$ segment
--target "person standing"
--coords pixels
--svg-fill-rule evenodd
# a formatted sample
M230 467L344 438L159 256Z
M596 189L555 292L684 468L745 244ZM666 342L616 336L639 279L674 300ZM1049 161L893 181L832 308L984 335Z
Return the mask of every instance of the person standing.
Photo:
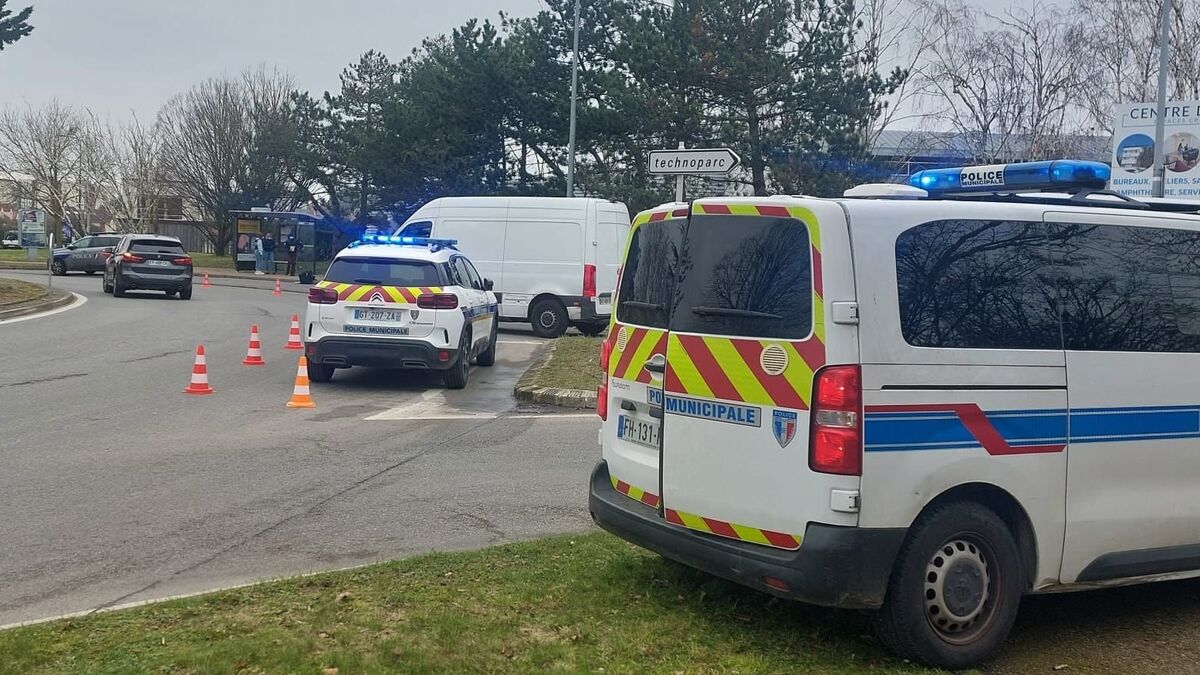
M296 267L299 256L303 248L303 244L292 232L285 243L285 251L287 263L286 274L293 277L296 273Z
M264 275L264 252L262 238L260 237L255 237L251 245L255 256L255 275Z
M273 238L271 233L267 232L262 240L264 263L264 270L268 273L275 273L274 256L276 247L276 243Z

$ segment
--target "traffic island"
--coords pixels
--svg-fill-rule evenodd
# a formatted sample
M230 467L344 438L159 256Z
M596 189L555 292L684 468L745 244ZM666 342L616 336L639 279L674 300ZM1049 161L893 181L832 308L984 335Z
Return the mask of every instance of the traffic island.
M519 402L552 405L575 409L596 409L596 389L601 380L599 357L602 338L572 336L560 338L551 344L545 355L528 369L515 386L514 395Z
M0 278L0 321L6 320L52 310L66 305L73 301L74 297L71 293L58 289L48 289L42 285L9 278Z

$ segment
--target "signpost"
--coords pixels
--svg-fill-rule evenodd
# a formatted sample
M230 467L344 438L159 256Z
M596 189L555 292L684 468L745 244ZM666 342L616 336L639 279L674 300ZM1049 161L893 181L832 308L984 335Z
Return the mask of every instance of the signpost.
M649 153L648 171L652 175L677 175L676 192L676 201L684 201L684 177L688 175L727 175L740 165L740 157L730 148L700 148L684 149L682 142L679 148L674 150L656 150Z

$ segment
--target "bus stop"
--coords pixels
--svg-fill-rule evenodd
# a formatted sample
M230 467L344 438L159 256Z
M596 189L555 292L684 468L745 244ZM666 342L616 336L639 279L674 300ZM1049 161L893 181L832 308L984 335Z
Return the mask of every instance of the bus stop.
M276 243L273 265L264 270L267 274L276 275L286 270L287 262L286 243L293 235L301 244L296 263L296 274L300 276L309 271L315 280L318 271L323 273L325 265L317 265L332 258L332 234L324 228L322 217L300 212L286 212L255 208L248 210L235 210L230 212L236 217L236 236L233 243L235 270L241 272L254 272L256 262L253 241L264 237L269 233Z

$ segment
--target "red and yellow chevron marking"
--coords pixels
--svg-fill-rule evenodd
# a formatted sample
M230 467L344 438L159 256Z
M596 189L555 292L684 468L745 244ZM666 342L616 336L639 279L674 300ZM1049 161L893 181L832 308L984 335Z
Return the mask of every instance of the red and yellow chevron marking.
M681 334L670 334L667 343L667 358L668 366L664 388L668 392L703 398L713 398L769 406L804 410L809 408L814 372L825 364L824 344L814 338L797 342L745 339ZM762 351L773 344L779 346L788 357L788 365L781 374L769 375L759 362Z
M609 363L609 376L615 378L636 381L646 384L651 382L651 374L642 367L654 354L665 354L667 347L667 334L665 330L638 327L619 323L614 326L616 332L612 332L614 344ZM626 344L624 350L618 350L616 345L620 342L616 338L620 331L626 331Z
M648 222L654 222L671 219L678 219L687 218L689 214L687 206L680 206L668 208L660 208L643 211L637 214L631 222L631 230L639 226Z
M401 287L351 284L340 284L327 281L322 281L315 285L321 288L333 288L338 294L340 301L367 301L377 290L385 303L416 304L417 297L423 294L438 293L442 291L442 287Z
M800 549L801 537L712 519L667 508L665 512L666 520L671 523L702 532L737 540L789 550Z
M617 492L654 508L657 508L660 502L660 498L654 494L635 487L610 475L611 482Z

